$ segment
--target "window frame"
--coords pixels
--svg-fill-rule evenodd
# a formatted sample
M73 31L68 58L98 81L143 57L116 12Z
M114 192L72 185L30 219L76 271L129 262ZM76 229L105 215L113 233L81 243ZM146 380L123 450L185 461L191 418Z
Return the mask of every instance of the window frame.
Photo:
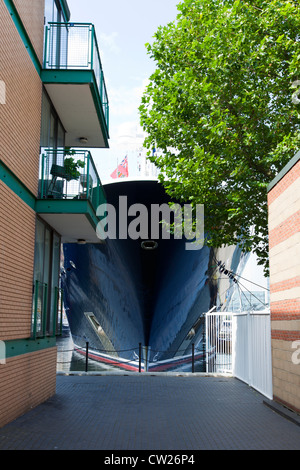
M35 246L33 282L33 301L31 335L33 339L48 336L55 336L60 334L57 330L59 296L57 294L60 290L60 268L61 246L61 236L50 226L43 220L37 216L36 221ZM37 244L39 225L42 226L43 231L41 239L41 245L42 251L40 259L38 259L38 248ZM55 238L59 245L59 250L55 253L55 246L54 248ZM49 243L47 249L47 235ZM41 313L38 316L38 307Z

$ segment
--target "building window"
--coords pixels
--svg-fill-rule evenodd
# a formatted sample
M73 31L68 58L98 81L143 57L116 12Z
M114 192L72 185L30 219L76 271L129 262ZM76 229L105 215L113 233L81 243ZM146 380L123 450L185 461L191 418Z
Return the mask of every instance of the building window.
M46 149L54 149L55 151L50 153L51 157L47 159L47 164L51 166L57 163L57 154L56 150L65 148L65 130L51 102L45 89L43 89L42 102L41 132L40 143L40 165L39 186L38 193L40 198L41 190L41 183L43 176L43 170L45 162ZM49 174L49 169L47 169L45 174ZM46 188L44 188L46 193Z
M36 228L34 274L33 297L32 330L32 335L34 338L44 336L54 336L60 332L61 308L61 292L59 282L60 260L60 246L61 244L59 235L52 229L39 219L37 217Z
M50 23L66 23L64 27L61 27L61 25L52 25L52 29L47 31L49 35L51 30L51 37L48 37L47 55L48 57L48 67L53 68L58 68L65 67L67 63L68 49L68 32L67 21L64 16L59 0L46 0L45 5L45 16L44 20L46 29L49 22Z
M45 24L49 23L50 22L60 22L64 21L64 20L60 3L58 0L45 0Z
M40 142L41 148L41 154L43 149L48 148L56 149L60 148L64 148L65 142L65 130L57 114L45 89L43 89L42 102L42 108L41 131L41 138Z

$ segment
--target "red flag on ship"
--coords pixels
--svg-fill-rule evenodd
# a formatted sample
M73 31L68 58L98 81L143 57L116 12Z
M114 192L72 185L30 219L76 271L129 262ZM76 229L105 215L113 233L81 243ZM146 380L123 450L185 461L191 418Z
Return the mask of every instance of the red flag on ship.
M129 176L128 167L128 160L127 155L117 167L116 169L111 175L112 178L118 178L127 177Z

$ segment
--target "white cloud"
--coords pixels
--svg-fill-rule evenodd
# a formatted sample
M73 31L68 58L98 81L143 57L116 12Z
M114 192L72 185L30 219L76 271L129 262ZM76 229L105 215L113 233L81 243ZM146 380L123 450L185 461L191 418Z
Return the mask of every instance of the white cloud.
M119 54L121 50L117 43L118 34L117 32L113 32L109 34L103 33L105 32L101 32L97 34L98 40L98 44L101 52L101 56L105 56L105 53L108 53Z
M128 116L138 116L138 108L141 103L141 99L147 83L147 80L143 80L139 86L130 88L122 86L117 88L110 88L109 93L109 97L112 120L114 116L123 116L124 118L128 118Z

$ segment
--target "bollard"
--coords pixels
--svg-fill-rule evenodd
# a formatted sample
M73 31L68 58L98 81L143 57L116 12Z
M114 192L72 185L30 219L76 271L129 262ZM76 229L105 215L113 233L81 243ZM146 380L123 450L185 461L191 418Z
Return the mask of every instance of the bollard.
M148 372L149 358L150 351L150 347L148 346L144 346L143 348L144 364L144 371L147 372Z
M88 372L88 356L89 342L86 342L86 361L85 368L85 372Z
M141 343L139 343L139 372L141 372L141 356L142 352L141 352L142 350Z
M195 357L194 356L195 346L193 342L192 347L192 372L193 374L195 370L194 365L194 361Z

